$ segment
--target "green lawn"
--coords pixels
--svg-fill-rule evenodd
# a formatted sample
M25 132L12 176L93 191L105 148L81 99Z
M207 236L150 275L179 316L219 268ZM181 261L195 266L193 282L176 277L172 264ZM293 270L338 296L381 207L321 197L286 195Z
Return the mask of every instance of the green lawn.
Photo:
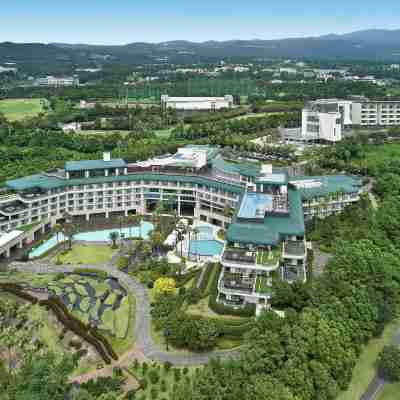
M175 127L170 127L165 129L155 130L154 133L157 137L162 138L168 138L170 135L172 131Z
M67 252L66 254L61 254L54 259L54 262L58 257L63 264L105 264L110 262L111 258L115 251L110 246L82 245L73 245L72 250Z
M390 343L395 332L399 325L399 319L387 326L381 338L371 340L367 346L365 347L360 356L353 371L353 376L348 390L341 393L336 400L350 400L359 399L360 397L365 391L376 372L374 365L378 355L384 346ZM392 397L379 397L379 400L387 400L392 399ZM390 391L389 387L388 391Z
M394 383L392 384L385 384L385 385L381 393L377 396L377 400L398 400L400 397L400 383Z
M43 103L46 101L42 99L8 99L4 100L0 100L0 113L4 114L8 120L13 121L20 120L29 117L33 117L44 111L43 110Z

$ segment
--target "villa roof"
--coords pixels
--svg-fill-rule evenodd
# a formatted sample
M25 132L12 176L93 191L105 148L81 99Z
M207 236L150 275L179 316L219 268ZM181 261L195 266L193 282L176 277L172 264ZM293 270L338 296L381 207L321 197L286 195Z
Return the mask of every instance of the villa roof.
M258 245L276 245L282 240L284 236L290 235L303 236L305 232L304 217L300 193L293 189L288 190L289 204L289 214L280 216L267 213L262 223L252 222L238 222L235 216L234 221L229 227L226 236L229 242L250 243Z
M346 175L328 175L326 176L298 176L290 178L290 183L295 186L300 193L303 200L309 200L318 197L323 197L336 192L349 193L358 193L362 185L362 180L358 177Z
M86 170L108 169L109 168L122 168L127 166L127 163L122 159L111 159L110 161L98 160L89 160L73 161L69 161L65 162L65 171L70 172Z

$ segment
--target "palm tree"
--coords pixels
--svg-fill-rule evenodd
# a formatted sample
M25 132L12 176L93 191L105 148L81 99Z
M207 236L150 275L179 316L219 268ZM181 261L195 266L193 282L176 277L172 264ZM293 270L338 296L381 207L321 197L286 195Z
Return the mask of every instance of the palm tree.
M116 231L112 231L111 233L110 231L109 238L112 242L112 247L115 248L116 248L116 241L117 241L119 237L119 233Z
M59 243L59 233L63 232L63 228L61 224L56 224L53 229L56 234L57 246Z

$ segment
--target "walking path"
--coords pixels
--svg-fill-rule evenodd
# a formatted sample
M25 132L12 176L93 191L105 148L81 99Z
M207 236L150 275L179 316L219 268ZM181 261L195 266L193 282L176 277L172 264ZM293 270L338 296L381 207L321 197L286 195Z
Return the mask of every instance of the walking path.
M150 300L146 288L134 278L119 270L113 265L79 265L80 268L91 268L105 271L110 275L118 279L130 289L135 294L136 300L135 325L134 329L136 341L133 354L142 354L147 358L156 361L165 362L169 362L175 365L193 365L206 363L213 358L231 358L239 355L237 350L220 351L197 354L188 352L174 353L165 351L159 348L152 338L151 331ZM9 268L21 272L30 272L38 274L56 273L59 272L68 273L73 272L75 268L70 265L59 265L47 264L37 261L25 262L27 263L15 262L10 264Z
M376 399L378 394L382 391L385 384L385 379L376 374L368 386L367 390L364 393L361 397L360 400L374 400ZM400 346L400 327L396 332L392 339L391 344L398 346Z

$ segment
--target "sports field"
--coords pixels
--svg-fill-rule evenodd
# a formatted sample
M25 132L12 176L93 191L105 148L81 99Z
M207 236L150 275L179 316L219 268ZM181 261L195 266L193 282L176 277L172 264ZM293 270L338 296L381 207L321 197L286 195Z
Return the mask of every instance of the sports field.
M46 101L42 99L7 99L3 100L0 100L0 113L3 113L8 120L13 121L20 120L29 117L33 117L37 115L43 111L43 107Z

